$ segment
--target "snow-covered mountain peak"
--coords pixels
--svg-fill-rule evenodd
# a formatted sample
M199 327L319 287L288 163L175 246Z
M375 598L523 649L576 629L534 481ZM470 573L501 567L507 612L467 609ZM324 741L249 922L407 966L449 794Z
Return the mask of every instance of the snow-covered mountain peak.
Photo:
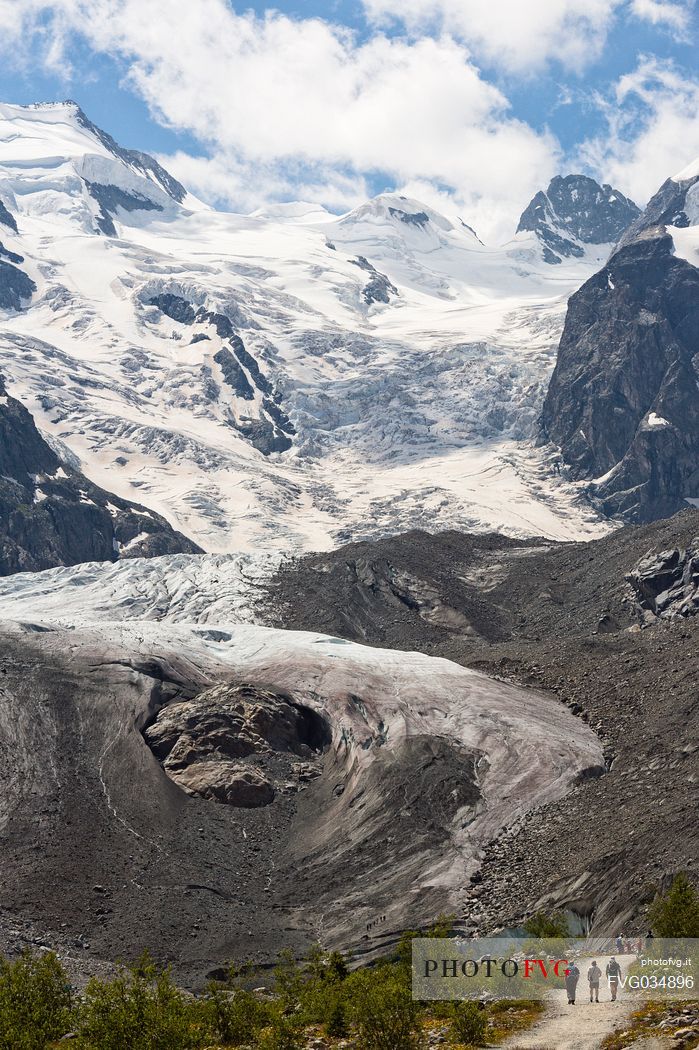
M27 106L0 104L0 197L14 203L16 212L30 216L52 216L56 221L67 220L78 225L87 232L116 233L115 220L133 224L147 212L172 213L185 201L188 192L153 158L139 151L122 149L112 137L91 122L76 103L70 101Z
M595 180L580 174L553 177L546 192L539 191L522 214L517 229L517 234L533 232L541 243L543 258L549 264L560 264L563 258L584 257L587 245L614 245L629 226L641 213L635 203L607 184L600 185Z
M305 203L269 205L250 216L199 208L153 159L122 147L92 124L74 103L39 107L0 106L0 363L13 396L24 402L43 434L96 485L161 515L207 551L326 548L344 540L412 528L481 527L572 538L603 528L561 479L544 483L539 453L528 443L553 363L567 297L599 266L604 250L593 244L554 267L544 263L536 233L522 233L506 247L484 246L462 220L400 193L385 193L340 217Z
M688 164L679 172L672 177L673 181L678 182L683 182L699 178L699 157L698 157Z

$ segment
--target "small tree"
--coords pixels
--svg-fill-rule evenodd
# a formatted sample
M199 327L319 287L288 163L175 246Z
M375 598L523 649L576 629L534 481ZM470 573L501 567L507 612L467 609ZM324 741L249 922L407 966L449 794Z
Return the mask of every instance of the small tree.
M487 1028L487 1013L477 1002L471 1001L453 1003L450 1013L452 1031L456 1042L472 1046L480 1046L484 1045Z
M546 912L542 910L536 913L524 922L524 929L530 936L538 938L566 938L569 932L567 919L561 911Z
M363 1050L414 1050L421 1045L418 1030L420 1007L412 998L410 983L406 979L401 966L387 966L356 972L347 979L348 991L348 1008L358 1031Z
M57 957L51 952L36 957L27 951L15 963L0 958L0 1050L43 1050L51 1042L58 1039L69 1030L71 1019L71 998L70 985Z
M699 938L699 895L686 874L682 872L676 876L667 893L658 895L649 910L649 919L654 935L661 937Z
M238 989L232 993L214 984L210 984L208 990L207 1011L210 1029L223 1044L234 1046L242 1046L252 1044L260 1031L270 1022L270 1010L267 1004L261 1002L248 990Z
M78 1022L79 1045L100 1050L192 1050L209 1044L204 1005L185 996L173 983L168 970L158 970L145 954L134 967L122 969L112 980L91 979L87 984Z
M347 1012L344 1000L338 996L330 1005L325 1026L326 1034L332 1038L343 1037L348 1034L347 1017Z
M255 1044L257 1050L303 1050L306 1041L303 1035L302 1024L298 1017L284 1015L282 1011L277 1011L274 1015L270 1024L258 1035Z

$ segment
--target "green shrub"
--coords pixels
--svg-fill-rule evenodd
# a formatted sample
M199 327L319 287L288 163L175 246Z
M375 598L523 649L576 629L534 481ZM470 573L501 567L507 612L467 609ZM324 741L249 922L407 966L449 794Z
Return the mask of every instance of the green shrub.
M238 989L232 994L223 990L219 986L209 985L206 1014L207 1013L210 1028L220 1042L233 1046L242 1046L253 1042L260 1031L270 1022L270 1010L268 1005L257 1000L255 996L246 990Z
M355 972L347 980L347 1000L350 1016L356 1026L363 1050L414 1050L421 1045L418 1033L419 1006L412 998L410 983L402 966L383 966L375 969Z
M533 937L540 938L566 938L569 932L567 919L561 911L546 912L540 910L524 922L524 930Z
M210 1044L205 1004L187 997L174 985L167 970L158 971L147 956L134 967L122 968L112 980L91 979L87 984L83 1003L78 1013L78 1045L93 1050L193 1050Z
M471 1046L480 1046L484 1045L487 1028L487 1012L477 1002L469 1001L453 1003L450 1013L451 1028L455 1041Z
M258 1036L255 1046L259 1050L303 1050L306 1041L303 1035L302 1025L298 1017L285 1015L281 1012L277 1012L272 1021Z
M699 938L699 895L686 874L682 872L677 875L668 891L655 899L649 911L649 918L654 935L663 938Z
M325 1021L325 1029L328 1036L336 1038L348 1035L347 1015L347 1011L343 997L338 996L330 1006Z
M35 956L26 951L17 961L11 962L0 958L0 1050L43 1050L49 1042L58 1039L69 1031L71 1024L71 995L67 977L53 952Z

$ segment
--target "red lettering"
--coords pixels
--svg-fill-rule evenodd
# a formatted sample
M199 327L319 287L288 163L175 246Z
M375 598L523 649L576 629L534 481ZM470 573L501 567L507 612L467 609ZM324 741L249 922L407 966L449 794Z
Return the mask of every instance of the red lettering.
M567 965L567 959L560 959L555 962L554 968L554 972L557 977L561 976L559 969L561 964ZM566 976L567 976L569 972L567 969L564 971Z

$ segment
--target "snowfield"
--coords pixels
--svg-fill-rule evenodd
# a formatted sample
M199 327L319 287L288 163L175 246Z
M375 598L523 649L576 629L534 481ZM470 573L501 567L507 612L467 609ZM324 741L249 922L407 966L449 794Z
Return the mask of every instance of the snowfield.
M419 202L386 193L339 219L310 205L282 206L247 216L223 214L201 204L144 155L122 150L69 103L29 108L0 105L0 199L17 222L18 232L0 223L0 240L38 287L26 311L0 313L0 365L13 395L22 399L47 437L100 486L158 511L209 552L327 549L344 541L413 528L499 529L509 534L568 539L598 535L610 527L595 516L530 439L553 363L567 298L604 261L609 245L586 245L583 256L549 266L534 233L521 233L503 247L486 247L462 220L441 215Z

